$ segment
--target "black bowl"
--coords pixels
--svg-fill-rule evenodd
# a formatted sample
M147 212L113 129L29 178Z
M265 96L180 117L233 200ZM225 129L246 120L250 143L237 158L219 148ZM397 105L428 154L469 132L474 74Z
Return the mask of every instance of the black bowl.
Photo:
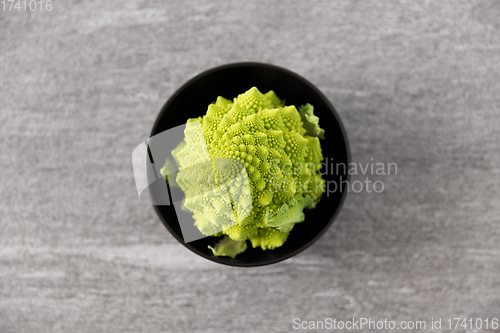
M321 91L311 83L294 72L269 64L249 62L242 62L225 65L208 70L198 75L180 87L165 104L159 114L152 128L150 137L179 125L185 124L187 119L202 116L206 113L207 107L219 96L231 99L255 86L263 93L272 90L289 105L299 106L308 103L313 104L315 113L320 119L320 126L325 129L325 139L321 143L324 159L328 164L343 163L348 167L350 160L349 145L345 130L335 109ZM246 251L235 258L214 256L207 246L215 244L219 239L212 237L207 237L188 243L184 242L178 220L173 206L152 206L164 225L177 240L191 251L205 258L218 263L235 266L258 266L276 263L296 255L314 243L331 225L341 209L347 193L347 183L342 181L349 180L349 175L341 167L338 174L330 170L323 176L327 182L332 181L339 185L335 193L324 193L320 203L313 209L305 211L305 221L296 225L284 245L273 250L253 249L250 245ZM148 174L148 179L154 179L152 175Z

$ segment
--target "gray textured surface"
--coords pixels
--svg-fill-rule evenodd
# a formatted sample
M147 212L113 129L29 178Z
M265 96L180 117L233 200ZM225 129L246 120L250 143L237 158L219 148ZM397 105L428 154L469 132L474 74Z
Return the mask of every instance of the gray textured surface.
M456 317L500 317L500 159L498 145L500 138L500 3L496 1L373 1L283 1L278 3L219 1L83 1L55 1L53 12L0 12L0 332L263 332L292 330L292 319L319 320L326 317L407 320ZM150 207L137 200L130 160L132 149L143 140L163 103L183 83L201 71L220 64L246 60L269 62L291 69L317 84L337 107L349 134L355 162L398 162L398 176L380 177L387 186L382 194L351 194L334 226L316 244L293 259L265 268L238 269L225 267L200 259L176 242L161 225Z

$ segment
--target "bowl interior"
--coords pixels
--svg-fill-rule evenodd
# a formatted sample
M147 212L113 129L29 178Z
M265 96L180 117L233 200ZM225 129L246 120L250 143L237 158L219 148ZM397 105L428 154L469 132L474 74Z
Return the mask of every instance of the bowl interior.
M329 169L337 163L344 163L347 167L349 162L349 149L346 135L337 113L326 97L312 84L300 76L288 70L268 64L254 63L236 63L215 68L202 73L186 83L167 101L158 116L151 132L150 137L176 126L185 124L187 119L205 115L209 104L214 102L218 95L231 99L255 86L263 93L272 90L289 105L299 106L308 103L313 104L315 113L320 119L320 126L325 129L325 139L321 143L324 159ZM254 266L270 264L286 259L302 251L316 241L329 227L340 210L346 194L346 183L341 184L348 176L345 170L332 168L323 176L327 182L336 182L338 189L333 193L324 193L320 203L313 209L305 211L305 221L295 225L284 245L273 250L265 251L249 247L244 253L240 254L234 259L227 257L215 257L207 246L215 244L218 238L208 237L188 243L184 243L176 214L173 206L153 206L160 220L178 241L194 252L208 259L219 263L238 266ZM147 178L152 179L149 173ZM321 172L325 171L324 165Z

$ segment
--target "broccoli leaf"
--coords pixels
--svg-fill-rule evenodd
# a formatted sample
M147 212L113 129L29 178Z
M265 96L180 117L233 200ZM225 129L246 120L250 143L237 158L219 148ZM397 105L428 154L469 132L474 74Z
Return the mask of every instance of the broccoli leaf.
M307 197L299 200L293 199L287 204L283 204L283 206L279 209L274 217L271 217L271 213L272 212L268 211L265 217L265 221L268 226L273 227L277 227L280 231L285 232L289 232L293 227L295 223L299 223L305 220L305 216L302 210L314 202L314 201L311 197Z
M314 107L308 103L298 108L299 113L302 119L303 125L307 132L307 135L324 139L325 130L319 127L319 117L314 115Z
M228 256L234 259L238 254L244 252L247 247L246 241L235 241L226 236L218 242L214 247L208 246L212 251L215 256Z
M170 185L171 186L178 186L175 179L175 173L178 169L178 165L177 165L169 158L167 158L164 165L160 170L161 174ZM170 180L168 177L168 175L173 175L173 178L172 176Z

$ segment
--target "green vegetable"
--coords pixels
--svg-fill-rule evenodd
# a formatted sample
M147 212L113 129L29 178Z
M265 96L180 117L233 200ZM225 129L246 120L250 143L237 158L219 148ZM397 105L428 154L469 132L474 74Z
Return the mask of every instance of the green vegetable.
M227 236L226 236L218 242L214 247L208 246L213 252L214 256L228 256L234 259L237 254L245 251L247 247L246 241L237 241L233 240Z
M177 166L176 165L171 159L167 158L164 165L160 171L160 172L171 186L175 186L175 179L170 179L169 181L168 175L173 173L177 170Z
M232 101L219 96L215 103L209 105L205 116L187 120L184 141L171 153L179 167L176 181L185 194L182 209L192 212L195 224L205 236L226 236L212 250L215 256L235 256L246 249L246 240L250 240L253 247L260 247L265 250L282 246L295 224L304 221L303 208L314 208L325 189L325 183L318 171L323 157L318 137L323 137L324 131L318 124L318 117L314 116L312 106L307 104L298 111L295 106L285 106L272 90L263 94L255 86ZM163 169L171 170L170 165Z
M306 133L311 136L319 137L324 140L324 130L319 127L319 118L313 114L314 108L311 104L307 103L299 108L299 112L304 125L303 125L307 132Z
M285 204L279 209L274 217L271 217L270 210L266 215L265 220L266 224L270 227L277 227L280 231L287 232L293 228L294 224L304 221L305 216L302 210L314 202L311 197L307 197L299 200L292 199L289 204Z

